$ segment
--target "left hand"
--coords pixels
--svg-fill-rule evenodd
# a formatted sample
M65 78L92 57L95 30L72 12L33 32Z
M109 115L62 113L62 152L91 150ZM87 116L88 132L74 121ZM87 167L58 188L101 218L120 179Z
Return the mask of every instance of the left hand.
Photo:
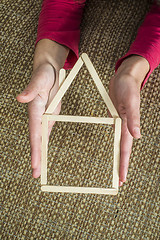
M139 56L133 55L128 58L124 60L118 69L114 77L111 79L109 87L109 93L110 97L120 116L122 120L122 127L120 149L120 157L119 180L119 186L122 186L126 179L128 170L129 160L132 148L133 138L137 139L141 137L140 130L140 88L143 81L146 75L149 70L149 64L147 60Z

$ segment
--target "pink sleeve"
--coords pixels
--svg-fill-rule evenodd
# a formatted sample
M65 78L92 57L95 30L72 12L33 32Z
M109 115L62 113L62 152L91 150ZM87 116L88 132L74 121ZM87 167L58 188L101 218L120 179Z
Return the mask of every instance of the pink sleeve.
M35 45L36 47L37 42L42 39L50 39L63 45L67 46L70 50L69 54L66 60L64 67L65 69L69 69L73 67L79 56L79 51L78 51L80 36L80 26L83 9L85 5L85 0L43 0L42 7L39 18L37 34L37 37Z
M143 87L153 70L159 65L160 61L160 6L155 2L151 8L144 21L140 28L139 28L137 36L135 40L132 44L129 50L126 55L119 59L116 64L115 68L116 72L118 68L125 58L133 54L139 55L147 59L150 65L150 69L144 80L142 84L142 88Z

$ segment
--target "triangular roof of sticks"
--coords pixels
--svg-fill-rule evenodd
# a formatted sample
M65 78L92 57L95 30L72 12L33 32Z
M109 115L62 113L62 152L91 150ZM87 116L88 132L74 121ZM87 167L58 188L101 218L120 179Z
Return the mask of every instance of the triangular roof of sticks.
M85 64L94 81L96 86L104 101L112 117L115 118L119 117L118 113L113 104L101 81L94 67L87 54L85 53L83 53L77 61L76 63L66 78L61 85L57 93L52 101L48 107L45 113L46 114L52 114L64 95L67 90L70 86L72 82L78 73L81 68L82 68L83 64Z

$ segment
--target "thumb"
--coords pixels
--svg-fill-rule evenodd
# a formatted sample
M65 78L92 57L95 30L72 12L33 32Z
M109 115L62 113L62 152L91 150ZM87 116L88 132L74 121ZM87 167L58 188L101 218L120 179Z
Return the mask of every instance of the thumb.
M127 125L128 129L132 136L137 139L141 137L140 128L140 96L134 95L134 96L132 95L128 100L126 104L126 109Z
M38 92L38 89L31 81L28 86L21 92L23 93L21 93L16 97L17 101L21 102L22 103L27 103L31 101L37 96Z

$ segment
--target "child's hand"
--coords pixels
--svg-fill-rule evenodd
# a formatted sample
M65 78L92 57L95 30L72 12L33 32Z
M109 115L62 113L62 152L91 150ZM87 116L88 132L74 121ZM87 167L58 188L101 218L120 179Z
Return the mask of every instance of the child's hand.
M31 148L31 164L33 171L33 177L36 178L40 176L41 171L40 167L41 153L41 120L42 116L51 100L55 95L58 90L59 86L59 84L58 77L56 80L56 75L57 75L52 65L48 63L47 63L40 65L37 69L33 71L32 77L30 82L26 89L20 94L17 96L17 100L20 102L24 103L28 103L29 121L30 142ZM61 108L61 104L59 102L59 104L56 109L55 108L54 114L59 114ZM48 134L50 134L53 125L53 121L49 126Z
M57 92L59 87L59 71L64 65L66 59L69 52L68 48L53 41L49 39L42 39L37 43L34 56L33 65L33 71L31 81L27 87L22 93L17 96L17 101L24 103L28 103L29 121L30 142L31 148L31 164L33 171L33 177L36 178L40 176L41 172L40 166L41 156L41 124L42 116L45 111ZM53 113L54 114L59 114L61 107L61 101ZM50 133L54 122L50 121L48 125L49 125L48 130L48 137Z
M120 171L119 169L120 177L119 186L121 186L126 180L128 170L129 160L131 152L132 147L133 137L137 139L141 137L140 130L140 88L143 81L146 75L149 70L149 64L147 60L139 56L133 55L125 60L121 65L117 71L114 77L110 80L109 93L114 105L116 108L122 120L122 132L121 136L120 155Z

